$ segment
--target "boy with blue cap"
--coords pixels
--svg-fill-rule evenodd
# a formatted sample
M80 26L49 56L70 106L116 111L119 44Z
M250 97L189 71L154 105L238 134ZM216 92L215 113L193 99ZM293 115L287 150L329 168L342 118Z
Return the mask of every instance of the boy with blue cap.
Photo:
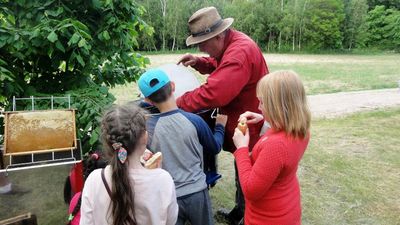
M206 176L203 171L203 149L209 151L213 154L218 154L222 147L224 136L224 131L227 119L226 115L218 115L216 121L216 125L213 133L202 118L194 114L178 109L173 93L176 85L170 80L165 72L159 69L150 69L141 76L138 82L139 89L145 97L146 101L154 105L159 109L160 113L149 118L147 122L147 130L149 134L148 144L148 148L154 152L162 151L163 157L162 168L168 171L171 175L175 183L177 199L179 207L179 212L177 225L184 225L187 220L193 225L203 225L214 224L213 220L211 204L206 182Z

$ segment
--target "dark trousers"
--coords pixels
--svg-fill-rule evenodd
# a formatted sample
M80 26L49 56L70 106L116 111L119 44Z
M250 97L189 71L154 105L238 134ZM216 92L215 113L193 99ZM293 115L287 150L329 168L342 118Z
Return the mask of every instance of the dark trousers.
M179 207L178 219L177 220L176 225L184 225L188 220L191 225L214 225L210 196L209 197L208 189L205 190L191 194L180 197L177 198L177 202Z
M234 209L230 213L232 217L236 220L239 220L244 217L245 203L244 197L241 186L240 185L239 179L237 166L235 160L234 164L235 172L235 182L236 188L235 201L235 205Z

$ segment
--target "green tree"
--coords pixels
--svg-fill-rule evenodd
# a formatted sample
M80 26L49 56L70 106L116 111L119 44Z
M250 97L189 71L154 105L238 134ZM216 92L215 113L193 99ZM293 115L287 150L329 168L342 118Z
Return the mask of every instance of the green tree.
M367 27L366 20L368 15L367 12L368 6L366 0L345 0L345 10L344 33L344 37L343 44L345 48L350 49L355 47L359 48L364 46L367 36Z
M342 46L343 35L341 29L341 25L344 19L344 9L343 2L339 0L311 0L309 8L306 14L307 15L306 28L304 35L305 39L310 48L318 50L319 49L340 49Z
M144 6L147 11L143 18L150 26L154 27L155 32L153 36L143 36L138 39L142 50L150 51L153 50L157 51L160 50L171 50L173 51L178 49L187 48L185 41L189 34L188 31L187 22L192 13L203 7L210 6L214 6L218 8L221 13L223 7L220 7L225 3L218 0L200 0L196 1L180 0L138 0L139 3Z
M232 4L227 4L223 9L223 14L227 17L232 17L235 19L234 22L233 27L238 30L247 34L251 37L257 42L259 38L257 35L257 29L260 24L259 18L257 16L257 7L259 7L258 3L254 1L233 1Z
M369 46L373 46L384 49L394 49L400 52L400 10L392 9L393 8L386 9L385 6L376 6L373 10L369 11L367 23L368 23L368 32L369 34L367 42Z
M387 8L393 8L400 9L400 1L398 0L368 0L369 9L371 10L375 8L377 6L381 5L386 7Z
M77 120L78 124L78 135L82 140L86 151L97 145L99 129L97 121L103 108L113 102L114 98L108 91L107 87L112 87L118 84L135 81L143 68L149 63L147 59L134 52L138 47L137 37L144 32L152 32L141 18L144 9L131 0L107 1L94 0L90 1L78 0L59 1L53 0L23 0L9 1L1 1L0 10L0 81L1 79L0 104L7 109L9 105L9 99L14 96L64 95L68 92L74 99L74 106L78 108Z

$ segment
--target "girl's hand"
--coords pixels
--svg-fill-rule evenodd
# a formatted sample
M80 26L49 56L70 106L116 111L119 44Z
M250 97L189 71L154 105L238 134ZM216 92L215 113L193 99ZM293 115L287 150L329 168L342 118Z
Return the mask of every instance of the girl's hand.
M249 138L250 140L249 133L249 129L246 130L246 134L244 136L243 133L237 128L236 127L235 132L232 138L235 145L237 149L244 147L248 147L249 145Z

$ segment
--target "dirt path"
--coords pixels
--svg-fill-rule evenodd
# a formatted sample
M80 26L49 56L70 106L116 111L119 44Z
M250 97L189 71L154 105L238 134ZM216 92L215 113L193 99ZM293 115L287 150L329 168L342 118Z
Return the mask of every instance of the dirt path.
M372 90L352 92L345 92L329 94L323 94L308 96L308 100L313 117L324 117L328 118L335 117L352 113L362 111L372 110L380 108L400 106L400 88L396 88L394 89L390 89Z

